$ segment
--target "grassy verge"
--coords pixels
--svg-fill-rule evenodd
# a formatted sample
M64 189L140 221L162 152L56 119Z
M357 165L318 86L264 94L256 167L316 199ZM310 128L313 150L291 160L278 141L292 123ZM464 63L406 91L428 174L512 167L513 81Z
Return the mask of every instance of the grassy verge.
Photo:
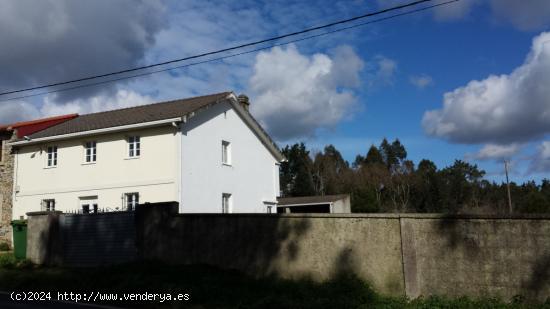
M6 291L28 291L77 292L87 293L93 292L118 293L189 293L190 301L164 302L103 302L103 304L112 304L130 307L151 308L534 308L534 305L515 303L506 304L493 299L473 300L464 298L456 299L448 299L433 297L411 301L401 298L391 298L378 295L364 282L352 276L345 276L323 283L317 283L307 280L293 281L271 278L255 279L238 272L222 270L206 266L173 266L157 263L139 263L92 269L44 268L35 267L27 263L14 263L0 267L0 289ZM550 308L550 303L540 307Z

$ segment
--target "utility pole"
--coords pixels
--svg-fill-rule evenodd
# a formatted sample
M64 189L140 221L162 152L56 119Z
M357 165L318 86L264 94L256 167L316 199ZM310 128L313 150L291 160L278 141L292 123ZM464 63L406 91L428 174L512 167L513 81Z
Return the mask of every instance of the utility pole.
M509 211L510 215L511 215L513 211L512 204L510 189L509 179L508 174L508 161L506 160L504 160L505 173L506 175L507 189L508 201Z

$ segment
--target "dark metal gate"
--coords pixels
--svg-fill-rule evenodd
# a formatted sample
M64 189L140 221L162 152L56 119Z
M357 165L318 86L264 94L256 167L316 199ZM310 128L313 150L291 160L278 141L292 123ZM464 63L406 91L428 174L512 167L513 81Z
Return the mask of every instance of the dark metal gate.
M65 265L72 266L93 266L122 263L132 261L137 258L135 218L135 212L112 212L108 213L88 214L67 214L61 217L60 224L61 234L63 246L63 257Z

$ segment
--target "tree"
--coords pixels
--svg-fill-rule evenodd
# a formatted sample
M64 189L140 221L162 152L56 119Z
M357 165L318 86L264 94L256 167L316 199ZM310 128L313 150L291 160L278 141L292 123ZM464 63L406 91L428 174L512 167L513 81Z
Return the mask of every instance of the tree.
M472 165L466 162L456 159L453 165L442 170L440 174L444 188L444 203L448 211L453 212L458 212L463 207L468 205L472 206L471 202L473 202L474 206L478 206L478 198L476 195L476 190L479 186L479 181L486 172L478 169L477 165Z
M413 202L415 210L419 212L437 212L441 211L441 198L437 167L433 161L422 159L418 165L415 180L415 186L413 194Z
M352 212L402 212L406 211L427 212L445 212L508 213L506 184L491 182L483 179L485 172L476 165L456 159L451 166L440 169L432 161L425 159L420 161L416 169L413 161L407 159L407 152L404 145L397 139L390 143L384 138L378 147L371 145L365 155L356 155L352 170L334 145L328 145L313 158L303 143L286 146L282 151L289 161L281 164L281 186L284 196L300 196L351 193ZM515 212L524 213L550 212L550 179L543 179L540 185L531 180L521 184L509 183Z
M550 201L550 180L545 178L545 179L542 180L541 186L540 190L543 195L544 195L546 199Z
M389 181L390 175L385 165L380 163L374 163L376 164L365 165L354 172L354 180L351 185L352 201L352 210L355 212L378 212L382 210L384 205L383 201L384 199L383 194L386 190L387 185Z
M359 169L364 163L365 157L364 157L361 155L357 155L353 163L352 162L352 167L355 169Z
M408 211L411 194L411 188L414 182L414 164L411 160L406 160L401 163L393 166L393 172L391 172L389 186L390 197L392 201L394 211Z
M336 194L344 193L346 175L349 171L349 165L347 161L345 161L339 151L332 145L329 145L324 148L324 152L321 152L316 155L313 164L314 188L317 195Z
M399 139L396 139L390 144L385 137L380 145L379 150L384 161L388 169L393 173L394 171L402 162L407 157L407 153L404 146L400 143Z
M280 180L283 196L303 196L314 195L315 193L313 182L313 177L311 172L312 168L312 161L309 156L309 152L303 143L285 147L282 152L288 161L281 163L280 172Z
M368 165L379 164L384 164L384 160L382 155L378 149L373 145L371 145L367 154L364 160L364 164Z

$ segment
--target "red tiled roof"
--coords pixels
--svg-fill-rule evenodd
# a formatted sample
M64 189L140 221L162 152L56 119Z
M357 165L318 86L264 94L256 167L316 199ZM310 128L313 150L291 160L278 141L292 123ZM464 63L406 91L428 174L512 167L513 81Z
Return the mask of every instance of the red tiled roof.
M65 115L51 117L33 120L27 121L18 122L6 125L0 125L0 131L10 131L17 130L17 137L21 138L25 136L30 135L61 123L78 117L78 114L69 114Z

